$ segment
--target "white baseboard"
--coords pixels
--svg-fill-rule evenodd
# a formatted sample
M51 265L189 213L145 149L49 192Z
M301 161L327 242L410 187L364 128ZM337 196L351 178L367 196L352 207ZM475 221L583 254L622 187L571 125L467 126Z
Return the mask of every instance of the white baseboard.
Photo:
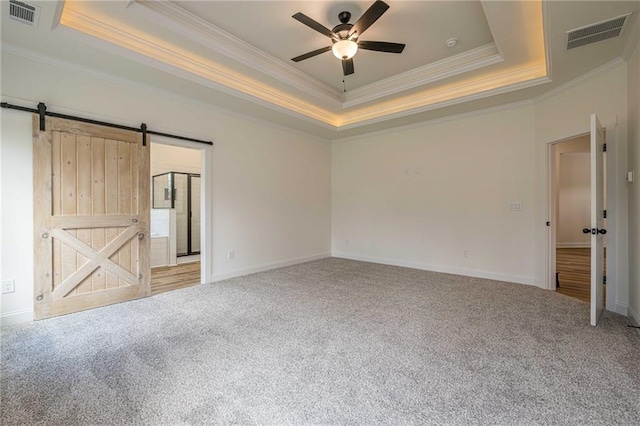
M615 313L625 316L628 316L629 314L629 307L625 304L620 303L616 303L615 306Z
M631 306L627 306L627 315L633 325L638 326L640 326L640 316Z
M590 242L567 242L563 243L558 243L556 244L556 248L590 248Z
M33 321L33 309L28 309L26 310L16 311L2 314L0 317L0 326L4 327L7 326Z
M243 276L266 271L283 267L331 257L331 253L324 253L315 255L297 258L284 261L264 264L253 267L220 274L213 273L212 281L215 282L237 277Z
M510 282L540 287L540 284L533 278L518 276L501 274L483 271L455 268L443 266L433 265L415 262L411 262L394 259L375 258L336 252L331 255L334 257L368 262L424 270L436 272L453 274L478 278L482 278L500 281Z

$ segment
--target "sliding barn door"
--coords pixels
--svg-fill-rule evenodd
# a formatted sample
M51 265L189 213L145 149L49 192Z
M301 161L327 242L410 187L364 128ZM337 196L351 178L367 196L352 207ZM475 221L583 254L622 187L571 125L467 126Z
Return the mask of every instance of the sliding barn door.
M40 319L133 299L149 295L150 277L149 248L149 142L143 147L140 133L55 118L46 117L46 131L40 131L38 117L34 115L34 223L35 239L34 304L35 318Z

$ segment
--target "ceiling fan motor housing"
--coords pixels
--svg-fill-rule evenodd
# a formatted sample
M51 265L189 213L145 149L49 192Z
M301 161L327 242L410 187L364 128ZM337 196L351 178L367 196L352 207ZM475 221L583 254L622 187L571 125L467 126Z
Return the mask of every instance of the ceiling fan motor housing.
M348 23L351 17L351 13L347 11L342 11L344 12L340 12L338 16L339 17L339 21L344 24Z
M338 35L339 39L343 40L349 38L349 33L353 25L347 23L343 23L336 26L331 31L337 35ZM337 40L334 40L334 44L335 42Z

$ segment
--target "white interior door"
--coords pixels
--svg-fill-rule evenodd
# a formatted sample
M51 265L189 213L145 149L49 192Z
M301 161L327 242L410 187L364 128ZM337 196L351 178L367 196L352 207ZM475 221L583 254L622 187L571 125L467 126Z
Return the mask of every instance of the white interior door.
M604 227L603 184L603 148L605 141L604 131L596 115L594 113L591 117L591 145L590 149L591 157L591 182L590 186L591 194L591 262L590 320L591 326L596 326L603 309L604 253L604 235L606 231Z

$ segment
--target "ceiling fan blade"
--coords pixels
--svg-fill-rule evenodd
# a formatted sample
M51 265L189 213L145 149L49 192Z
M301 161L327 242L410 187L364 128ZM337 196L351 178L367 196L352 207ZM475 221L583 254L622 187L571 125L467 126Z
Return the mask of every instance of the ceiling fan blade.
M357 36L360 37L364 31L368 28L384 14L389 7L387 4L380 0L377 0L360 18L354 25L350 31L349 36L357 33Z
M332 31L316 21L300 12L299 12L291 16L295 19L305 25L313 29L318 32L331 38L337 39L338 37Z
M291 59L293 60L291 61L298 62L313 57L326 52L330 51L332 49L331 45L323 48L312 51L296 57Z
M352 74L354 74L354 65L352 57L351 59L346 60L342 60L343 74L346 76Z
M387 42L371 41L359 41L357 46L361 49L376 51L392 53L402 53L403 49L405 48L405 44Z

